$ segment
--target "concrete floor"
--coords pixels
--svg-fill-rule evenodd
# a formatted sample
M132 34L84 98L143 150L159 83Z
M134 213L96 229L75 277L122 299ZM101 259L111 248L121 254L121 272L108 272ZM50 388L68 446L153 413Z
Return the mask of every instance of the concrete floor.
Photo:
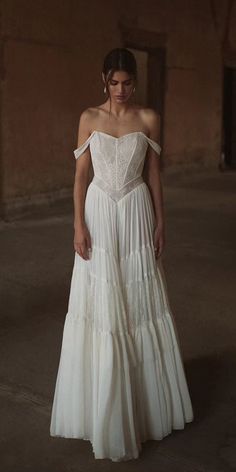
M0 456L1 470L5 472L67 472L127 470L157 472L215 472L236 470L236 316L236 259L235 254L236 232L236 173L203 170L194 174L181 168L180 170L166 170L163 175L166 223L166 245L163 260L168 286L169 296L182 345L182 352L196 420L181 431L176 431L161 441L147 441L144 445L139 459L123 463L113 463L109 460L95 460L90 442L81 440L54 438L49 437L50 413L60 352L64 319L66 313L74 253L73 246L73 213L72 202L38 211L33 214L0 224L1 291L0 395L1 415Z

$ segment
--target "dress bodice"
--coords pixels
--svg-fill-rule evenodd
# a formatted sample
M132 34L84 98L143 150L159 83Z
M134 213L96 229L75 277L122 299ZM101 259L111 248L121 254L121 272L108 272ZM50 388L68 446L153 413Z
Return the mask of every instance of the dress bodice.
M104 132L98 131L93 131L86 141L73 152L76 159L80 157L90 144L91 157L94 173L93 182L109 194L116 202L136 186L143 181L142 174L147 148L149 143L154 150L159 155L161 151L160 145L140 131L128 133L118 138Z

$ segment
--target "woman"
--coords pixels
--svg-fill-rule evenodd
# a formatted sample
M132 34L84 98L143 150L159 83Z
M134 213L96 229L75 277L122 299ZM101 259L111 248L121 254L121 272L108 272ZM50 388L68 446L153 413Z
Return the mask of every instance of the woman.
M185 423L193 421L193 412L173 318L167 296L167 288L161 261L165 240L162 189L160 175L160 117L154 110L136 105L132 101L137 79L135 58L131 52L124 48L115 48L105 56L102 75L108 97L102 105L86 109L81 115L78 133L78 146L74 153L77 158L74 191L74 242L75 256L67 315L65 321L61 353L53 404L50 431L51 436L86 439L91 441L95 458L109 458L113 461L123 461L139 457L141 443L149 439L159 440L171 433L172 429L184 429ZM94 175L89 184L89 172L92 167Z

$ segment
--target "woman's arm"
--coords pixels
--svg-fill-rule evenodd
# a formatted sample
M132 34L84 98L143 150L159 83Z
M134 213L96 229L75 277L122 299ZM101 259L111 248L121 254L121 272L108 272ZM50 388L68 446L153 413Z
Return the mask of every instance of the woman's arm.
M88 147L82 155L78 159L77 158L73 193L74 207L74 228L75 232L74 239L74 249L82 258L87 259L89 258L88 251L91 247L91 239L85 222L84 213L85 200L89 179L89 174L91 163L90 149ZM78 129L78 134L77 147L83 144L88 138L90 134L89 124L90 120L89 112L86 110L81 114Z
M161 171L160 158L153 149L149 146L145 160L143 175L145 181L149 188L153 203L154 210L155 214L156 224L156 231L154 241L155 246L158 246L158 252L157 256L159 257L163 249L164 245L164 235L165 227L164 216L163 193L161 178ZM147 118L147 123L149 130L149 137L158 143L160 142L160 116L153 110L149 110Z

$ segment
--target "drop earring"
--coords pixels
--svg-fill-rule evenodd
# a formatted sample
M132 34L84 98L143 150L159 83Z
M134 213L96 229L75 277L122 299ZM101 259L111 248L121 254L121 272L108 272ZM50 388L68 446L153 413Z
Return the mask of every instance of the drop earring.
M133 89L133 93L134 93L136 89L135 90L135 86Z
M104 88L104 93L106 93L107 89L106 90L106 85Z

